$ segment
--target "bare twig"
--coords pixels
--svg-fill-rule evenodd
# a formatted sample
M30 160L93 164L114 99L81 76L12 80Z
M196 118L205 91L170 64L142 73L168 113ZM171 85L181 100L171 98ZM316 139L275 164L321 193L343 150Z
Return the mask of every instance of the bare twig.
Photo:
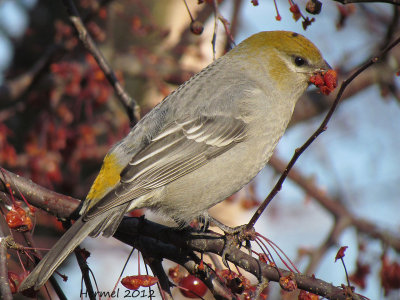
M387 3L395 5L400 5L400 1L398 0L333 0L340 3L344 5L352 3Z
M149 258L147 258L147 253L143 253L143 257L145 258L146 263L148 263L154 275L158 278L159 282L160 293L161 293L163 297L166 295L172 297L171 291L170 288L170 283L168 277L165 272L160 259L157 259L153 257Z
M92 283L90 279L90 269L82 255L82 251L85 251L78 246L75 250L74 252L79 266L81 270L81 272L86 288L87 295L88 295L90 300L96 300L96 298Z
M381 49L383 49L387 47L392 40L394 35L396 32L398 26L399 20L399 12L400 8L395 6L393 6L393 15L391 21L388 26L383 44L382 43Z
M215 42L217 31L217 20L220 20L223 25L230 44L235 45L236 45L233 36L229 27L229 22L220 12L218 2L217 0L213 0L213 5L215 17L214 22L214 27L213 42L213 46L214 60L215 58Z
M200 271L198 267L202 260L198 257L196 255L192 255L192 261L187 262L182 266L190 273L201 279L207 286L213 295L215 299L235 299L237 298L225 284L222 279L216 274L215 270L210 267L207 263L203 263L204 270Z
M61 57L67 50L64 45L56 44L52 44L45 49L42 56L38 60L27 72L15 78L6 80L0 87L0 103L8 102L17 100L23 96L38 80L45 72L50 64L54 61L56 57ZM17 112L25 108L26 104L24 103L17 103L16 106L2 112L0 116L0 122ZM90 11L90 14L84 17L84 23L89 22L98 13L99 9L108 4L112 0L103 0L98 3L97 10Z
M337 94L335 100L332 105L326 116L319 127L305 143L301 147L296 149L294 154L288 164L283 173L274 187L270 193L264 201L257 210L250 221L245 227L249 230L253 228L258 219L268 205L280 190L291 169L294 165L303 152L314 142L317 137L327 129L327 125L336 109L343 94L348 85L358 76L362 73L368 68L377 62L389 52L393 48L400 43L400 37L394 41L385 49L376 56L372 58L360 67L351 75L347 79L343 81Z
M15 105L12 106L6 109L2 109L0 112L0 122L3 122L12 117L18 113L25 110L27 106L26 102L16 102ZM5 91L9 88L11 88L7 83L6 85L0 86L0 98L4 97L2 96L6 97L1 90L1 89L5 88L4 89L3 91L7 94L9 92ZM12 100L12 98L9 99ZM1 99L0 102L2 101Z
M232 37L234 37L235 36L240 24L239 23L240 18L239 16L241 11L242 3L243 5L243 0L235 0L233 4L233 8L232 15L230 18L231 22L230 31Z
M0 177L0 190L8 194L8 190L6 187L6 183L10 184L10 189L15 192L17 191L24 195L29 201L29 203L46 211L62 219L69 218L79 205L81 201L77 199L61 194L54 192L34 183L30 180L3 169L6 178ZM16 197L18 197L18 193L16 193Z
M101 0L99 1L90 3L92 4L91 8L92 8L90 12L85 16L82 18L84 23L86 24L89 21L95 17L97 17L99 13L100 9L106 6L111 2L114 0Z
M117 78L114 72L88 32L79 15L79 13L75 5L72 0L62 0L68 12L70 21L78 32L79 38L82 42L87 50L91 53L97 62L99 66L114 89L119 100L126 110L133 126L140 118L140 111L139 107L133 98L129 96Z
M13 298L10 288L8 277L7 258L7 249L3 242L1 241L5 238L1 237L0 238L0 292L2 296L2 299L7 300L12 300Z
M336 220L329 234L323 243L316 249L310 252L309 257L310 255L310 260L306 269L304 273L309 275L314 273L324 256L331 247L337 245L339 237L342 233L350 224L349 220L346 218L341 218L338 220Z
M216 38L218 26L218 5L217 0L213 0L214 16L214 27L212 41L213 59L214 61L216 58Z
M12 300L13 298L11 291L8 277L7 254L7 244L6 240L9 235L9 230L7 230L8 232L5 232L6 228L8 229L8 227L6 223L5 222L4 218L0 217L0 294L2 299L7 300Z
M333 215L337 222L341 221L341 225L346 224L346 227L353 226L361 233L381 241L386 245L391 247L400 254L400 236L394 232L386 231L378 227L370 221L359 218L352 213L342 204L338 201L335 201L328 196L325 191L321 190L312 182L311 182L295 168L292 168L288 176L292 180L302 188L307 194L313 198L330 213ZM286 164L275 156L273 156L270 161L271 166L275 168L279 172L284 172Z
M376 77L383 96L391 94L400 102L400 94L397 87L395 83L395 74L397 70L393 70L397 67L397 65L394 67L389 56L385 56L382 60L378 65L379 67L376 71ZM399 16L400 6L393 6L393 15L391 20L387 28L386 34L384 39L381 43L380 49L386 48L389 43L393 40L393 36L396 32L398 27L399 20Z
M183 0L184 3L188 13L192 22L194 22L194 18L193 17L186 1L187 0Z
M177 53L180 57L182 51L178 50L183 46L181 45L186 45L191 42L190 41L190 37L191 38L193 34L190 29L190 26L186 26L188 27L184 30L183 30L180 36L179 41L172 50L171 53L177 55ZM213 12L213 8L209 5L205 5L197 12L196 16L196 20L202 23L204 23L210 16Z
M64 292L55 278L54 274L53 276L51 276L49 280L53 288L59 299L60 300L68 300Z
M5 83L0 86L0 102L11 102L16 100L20 98L29 88L36 81L38 77L43 71L47 69L53 59L61 48L57 45L53 45L48 48L40 59L34 64L30 70L23 74L11 80L7 80Z

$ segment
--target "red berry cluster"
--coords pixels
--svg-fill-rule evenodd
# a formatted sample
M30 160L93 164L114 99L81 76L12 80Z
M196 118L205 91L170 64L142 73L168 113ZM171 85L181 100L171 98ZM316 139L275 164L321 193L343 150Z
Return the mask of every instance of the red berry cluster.
M332 70L327 70L329 71L322 73L324 72L317 73L312 76L311 75L310 82L313 84L318 87L323 94L328 95L336 88L337 84L337 75L336 71Z

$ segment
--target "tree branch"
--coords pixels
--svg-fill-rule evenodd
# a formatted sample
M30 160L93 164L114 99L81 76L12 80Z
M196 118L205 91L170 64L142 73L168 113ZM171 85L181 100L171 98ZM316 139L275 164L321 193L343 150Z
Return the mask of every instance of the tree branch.
M184 232L163 226L143 219L133 218L125 218L121 223L114 237L125 243L129 244L147 253L157 256L157 253L163 257L178 263L182 265L182 256L186 256L187 251L209 252L221 255L225 247L229 248L224 252L228 253L227 258L230 262L252 274L257 278L266 278L271 281L279 282L280 276L287 276L292 273L285 270L270 266L260 261L235 247L227 245L221 235L214 233L202 233L190 231ZM293 275L299 289L303 289L308 291L330 299L347 299L343 290L317 278L297 273ZM146 245L146 249L140 249L140 244ZM164 245L168 245L168 251L165 252ZM353 295L353 299L360 299L357 295Z
M290 274L287 270L279 269L268 265L251 256L237 248L226 244L223 236L212 232L207 233L192 231L184 231L160 225L140 218L125 218L121 223L114 237L136 248L141 252L146 253L146 257L152 257L158 259L168 259L184 266L193 263L194 251L203 253L210 252L221 256L225 249L227 259L234 264L253 274L257 278L264 277L271 281L279 282L280 276L286 276ZM35 184L31 181L7 171L6 176L13 191L20 191L29 203L57 216L63 215L66 219L66 214L75 212L80 202L78 199L61 195ZM332 299L346 299L342 289L310 276L299 274L294 274L294 278L299 288ZM226 299L226 289L214 289L217 296ZM3 178L1 178L3 182L0 186L0 191L8 192ZM50 199L53 195L56 199L54 201ZM204 280L213 280L211 277ZM48 202L52 205L47 206Z
M72 0L62 0L62 1L67 9L71 23L72 23L78 33L79 38L82 42L85 47L91 54L95 59L108 80L114 89L119 100L126 110L133 126L140 118L140 109L134 99L128 95L128 94L122 86L116 76L114 72L88 32L79 15L79 13L75 5Z
M8 194L8 190L5 184L9 184L11 189L16 197L20 198L20 193L34 206L42 209L51 214L52 214L61 219L69 218L78 207L81 202L80 200L49 190L35 183L28 179L1 168L3 171L0 175L0 190Z
M352 3L386 3L396 5L400 5L400 1L398 0L335 0L333 1L338 2L344 5Z
M13 298L11 291L8 277L7 252L7 238L10 237L9 232L10 231L4 219L0 216L0 294L3 300L12 300Z

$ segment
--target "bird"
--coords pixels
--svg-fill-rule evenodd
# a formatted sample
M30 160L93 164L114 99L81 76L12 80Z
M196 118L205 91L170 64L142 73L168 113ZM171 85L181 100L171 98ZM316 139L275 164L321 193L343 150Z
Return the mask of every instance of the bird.
M105 157L101 169L90 190L80 211L80 216L36 266L19 287L20 291L32 288L38 290L66 258L87 236L96 237L102 233L106 237L113 236L125 213L134 209L147 208L180 224L187 224L196 218L209 218L207 210L236 192L253 179L267 163L288 125L297 101L310 84L310 77L331 69L318 48L309 40L300 34L288 31L263 31L249 37L181 85L140 120L121 141L114 145Z

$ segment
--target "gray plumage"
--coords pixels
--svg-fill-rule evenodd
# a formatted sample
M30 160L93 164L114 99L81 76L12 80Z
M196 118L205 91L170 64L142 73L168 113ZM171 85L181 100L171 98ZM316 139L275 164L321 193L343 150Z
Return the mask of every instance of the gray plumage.
M317 71L328 67L317 49L302 36L287 32L265 32L253 36L213 63L177 89L143 118L122 141L115 145L108 154L117 159L117 164L121 166L120 179L114 186L105 187L103 196L98 199L87 199L81 212L81 216L49 252L21 285L20 291L32 286L36 289L41 287L70 252L88 235L96 236L102 233L106 236L112 236L126 211L139 208L149 208L167 217L186 223L200 216L207 217L207 209L239 190L253 178L264 167L287 126L297 100L307 87L310 75ZM294 60L300 56L307 63L299 66ZM256 47L260 39L266 49ZM289 49L282 46L287 44L294 47Z

